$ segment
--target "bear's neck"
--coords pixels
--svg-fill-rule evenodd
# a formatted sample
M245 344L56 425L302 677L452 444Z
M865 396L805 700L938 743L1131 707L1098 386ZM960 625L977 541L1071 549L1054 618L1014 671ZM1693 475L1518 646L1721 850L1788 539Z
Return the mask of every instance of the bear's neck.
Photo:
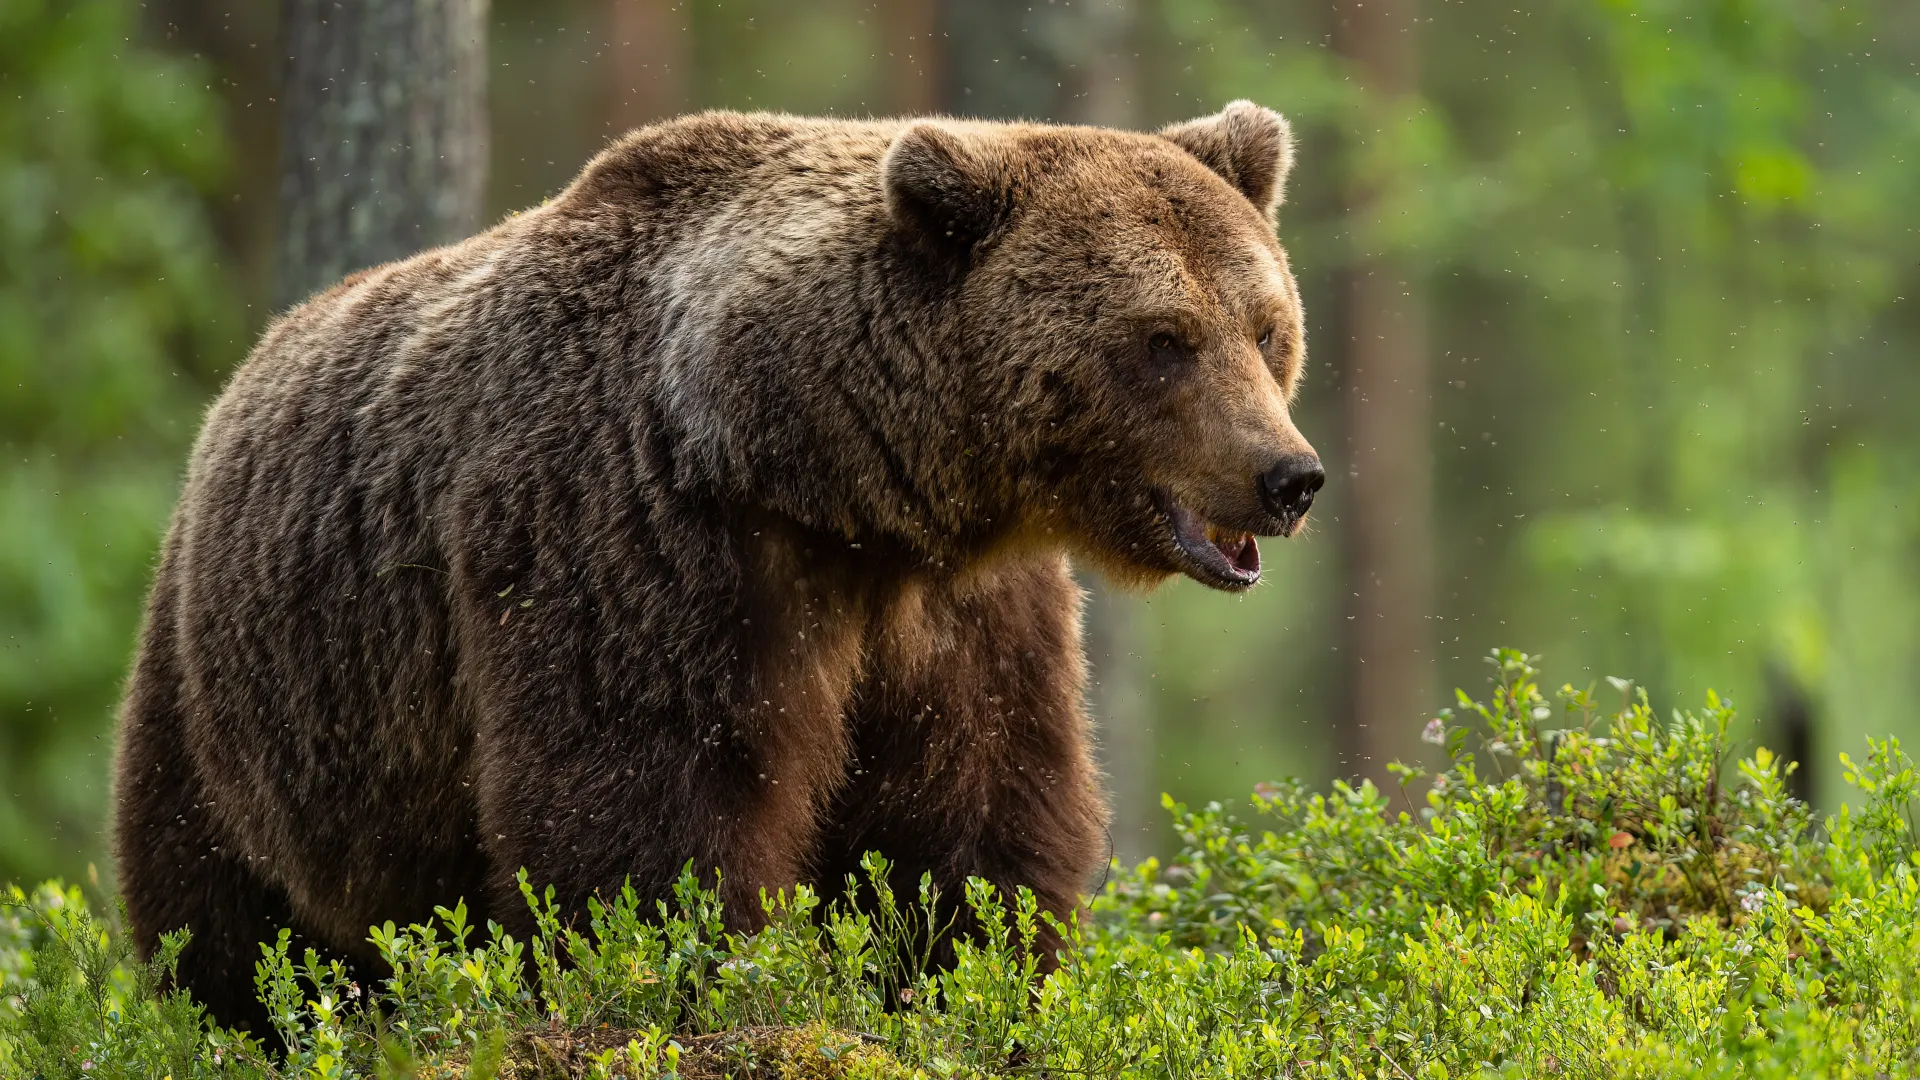
M583 268L620 298L611 324L595 335L610 361L631 366L645 412L663 420L679 484L709 486L728 503L753 506L810 533L869 552L892 551L924 568L937 569L996 549L1021 528L1015 423L980 376L981 361L953 326L964 281L931 265L891 229L875 172L886 140L876 133L870 155L835 153L795 180L788 151L758 147L689 188L682 164L661 174L663 130L634 136L597 163L551 209L556 225L545 236L578 296Z
M910 268L888 266L894 255L878 243L868 252L843 254L834 276L816 268L807 278L847 278L811 291L787 284L750 295L724 290L713 313L666 294L657 299L658 353L650 358L657 407L667 420L686 466L726 495L776 513L805 529L875 550L898 550L930 568L990 551L1021 530L1020 452L1003 410L975 405L985 396L971 373L976 364L948 328L942 299L912 286Z

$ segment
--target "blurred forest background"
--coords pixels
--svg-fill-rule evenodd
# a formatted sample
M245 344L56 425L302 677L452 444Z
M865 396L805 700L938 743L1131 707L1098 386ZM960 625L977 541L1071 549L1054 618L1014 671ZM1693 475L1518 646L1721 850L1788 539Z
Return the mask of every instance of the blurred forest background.
M1889 0L1547 0L1519 6L1428 0L493 0L487 15L487 218L548 197L610 136L651 119L705 106L858 115L937 112L1153 127L1249 97L1290 115L1302 144L1281 226L1308 300L1310 379L1297 417L1332 474L1309 536L1268 545L1268 584L1239 599L1179 581L1146 598L1093 594L1089 628L1123 856L1157 848L1160 790L1185 800L1236 797L1271 776L1384 778L1388 759L1421 760L1418 729L1454 686L1480 687L1490 645L1537 651L1556 680L1635 676L1662 707L1692 703L1711 685L1739 702L1757 739L1809 762L1810 797L1832 809L1839 753L1867 734L1920 732L1920 325L1911 299L1920 283L1920 5ZM0 880L79 874L102 856L114 709L147 580L200 412L281 302L283 5L250 0L0 0Z

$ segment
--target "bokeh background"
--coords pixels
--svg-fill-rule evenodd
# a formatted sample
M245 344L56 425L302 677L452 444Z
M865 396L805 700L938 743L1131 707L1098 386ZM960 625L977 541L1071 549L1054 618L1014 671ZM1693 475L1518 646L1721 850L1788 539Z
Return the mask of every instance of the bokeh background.
M1310 378L1297 417L1333 476L1307 537L1267 545L1268 583L1239 599L1178 581L1147 597L1111 595L1090 581L1094 695L1116 800L1116 850L1131 857L1164 846L1158 792L1189 801L1233 798L1276 775L1386 780L1389 759L1422 760L1418 728L1457 686L1478 689L1493 644L1539 652L1554 683L1632 677L1664 708L1694 704L1713 686L1743 706L1743 735L1803 759L1804 793L1831 810L1841 751L1920 727L1920 321L1920 5L1894 0L1548 0L1520 5L1409 0L812 0L494 0L487 14L487 215L538 203L618 131L687 109L729 107L855 116L932 111L1153 128L1246 96L1290 115L1301 147L1281 225L1309 310ZM113 716L151 566L200 414L278 304L286 44L271 0L0 0L0 881L102 869Z

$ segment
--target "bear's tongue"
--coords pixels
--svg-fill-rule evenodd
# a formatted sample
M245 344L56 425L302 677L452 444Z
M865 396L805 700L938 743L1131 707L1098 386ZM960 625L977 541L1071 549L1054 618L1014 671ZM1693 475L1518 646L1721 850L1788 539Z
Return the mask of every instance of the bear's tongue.
M1258 573L1261 565L1257 541L1251 533L1225 531L1209 523L1206 529L1206 537L1234 568L1245 573Z
M1220 529L1169 499L1166 508L1176 543L1198 566L1195 576L1204 583L1232 589L1246 587L1259 579L1260 557L1256 541L1249 533Z

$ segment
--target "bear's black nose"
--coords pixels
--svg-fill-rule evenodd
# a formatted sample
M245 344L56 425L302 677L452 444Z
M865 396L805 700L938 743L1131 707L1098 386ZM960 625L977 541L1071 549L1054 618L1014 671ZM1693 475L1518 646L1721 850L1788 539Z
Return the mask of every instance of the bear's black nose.
M1258 480L1266 511L1290 525L1308 512L1316 492L1323 486L1325 474L1321 461L1313 454L1293 454L1283 458Z

